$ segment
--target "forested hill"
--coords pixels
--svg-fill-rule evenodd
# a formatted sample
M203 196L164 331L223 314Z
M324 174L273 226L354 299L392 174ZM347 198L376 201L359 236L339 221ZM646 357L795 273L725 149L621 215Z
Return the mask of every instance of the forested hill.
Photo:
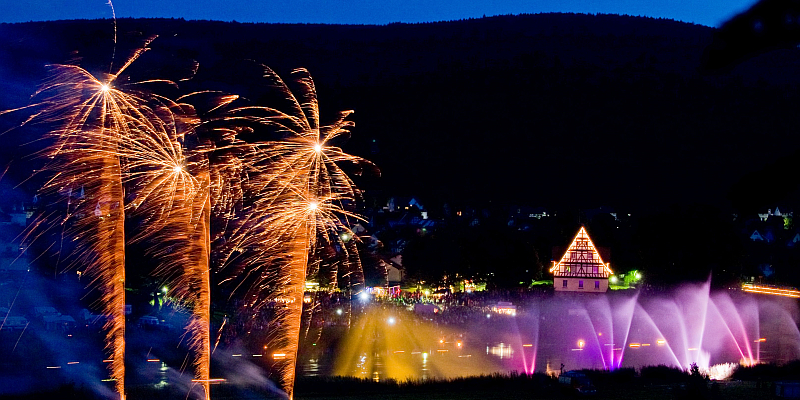
M792 200L797 188L797 123L800 54L796 48L774 51L754 58L728 72L710 74L698 72L703 51L713 40L712 28L666 20L612 15L538 14L421 24L394 24L383 26L252 24L154 19L118 20L115 66L150 36L159 35L133 70L142 77L184 78L195 60L200 68L192 79L181 83L182 90L219 89L239 93L257 101L266 99L255 62L266 64L285 77L296 67L307 67L316 80L323 117L344 109L355 109L356 129L346 149L376 162L383 172L381 179L363 181L362 186L389 194L414 194L433 202L495 201L535 205L590 207L602 205L638 208L699 201L747 209ZM107 71L114 49L112 20L44 22L0 25L0 109L26 104L48 63L79 62L91 71ZM3 137L11 144L1 149L4 158L19 154L11 142L27 140L31 132ZM13 118L3 117L0 128L8 126Z

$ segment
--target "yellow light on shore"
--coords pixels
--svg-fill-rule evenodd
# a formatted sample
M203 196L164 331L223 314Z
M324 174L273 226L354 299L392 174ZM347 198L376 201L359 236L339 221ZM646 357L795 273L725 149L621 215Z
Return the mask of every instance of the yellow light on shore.
M791 289L759 285L751 284L742 284L742 290L749 293L763 294L774 295L793 298L800 298L800 291Z

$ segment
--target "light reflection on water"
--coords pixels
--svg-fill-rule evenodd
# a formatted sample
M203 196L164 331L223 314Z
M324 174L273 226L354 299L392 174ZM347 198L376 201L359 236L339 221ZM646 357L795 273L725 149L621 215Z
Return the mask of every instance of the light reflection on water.
M491 347L487 346L486 349L486 354L490 354L497 357L502 360L503 359L509 359L513 357L514 351L511 346L501 342L501 343Z
M425 379L451 378L511 371L515 369L522 370L522 361L519 368L514 368L514 358L517 353L505 335L489 335L485 337L474 332L437 325L427 320L396 309L375 307L367 310L360 320L345 334L336 350L336 360L331 360L334 368L320 367L334 375L361 377L377 381L385 379Z
M419 349L397 349L375 348L369 352L362 352L355 358L346 375L367 378L377 382L386 379L413 379L426 380L434 378L448 378L522 370L513 367L519 357L519 352L510 344L499 342L472 345L462 342L461 346L453 342L437 343L432 344L424 352ZM318 360L306 360L303 366L304 376L317 376L319 368ZM405 374L400 377L398 373ZM342 370L340 365L337 370Z
M167 375L169 368L166 363L162 361L160 367L158 371L158 377L159 381L155 385L156 388L163 388L167 386L169 384Z
M320 370L319 359L315 358L309 358L306 362L302 364L303 370L303 375L308 377L312 377L319 376Z
M691 361L702 367L723 363L771 361L784 362L800 358L800 331L796 326L797 305L725 292L713 293L707 284L681 287L674 292L657 293L647 296L626 293L587 297L557 296L532 299L514 315L487 314L483 309L453 307L448 313L434 316L382 304L368 305L347 330L339 333L333 355L322 368L326 374L374 379L441 379L516 371L522 373L542 372L553 373L576 369L609 369L662 365L687 368Z

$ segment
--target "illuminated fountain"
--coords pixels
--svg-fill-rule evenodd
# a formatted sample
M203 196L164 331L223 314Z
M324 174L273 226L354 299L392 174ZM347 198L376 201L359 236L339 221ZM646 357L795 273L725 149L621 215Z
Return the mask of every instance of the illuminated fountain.
M687 285L668 295L651 296L618 294L583 297L557 297L545 300L529 308L533 315L523 316L519 323L522 342L536 338L536 363L520 360L525 365L565 364L568 369L587 368L610 369L656 365L666 365L688 370L690 364L697 364L701 370L708 371L716 364L732 363L746 365L762 362L785 362L800 357L800 334L796 326L797 304L781 299L761 298L734 292L711 292L709 282L701 285ZM533 367L524 370L530 372L537 370ZM533 316L538 322L532 323Z
M616 369L663 365L688 370L693 363L715 380L730 376L737 366L766 362L784 363L800 357L800 333L796 326L798 306L790 299L758 296L736 291L713 292L709 283L683 286L673 292L654 295L630 291L576 296L571 294L547 296L519 305L514 316L490 311L474 314L461 324L440 325L405 310L369 309L345 339L334 373L371 378L416 379L441 378L515 371L528 373L543 372L578 369ZM391 311L394 323L387 322Z

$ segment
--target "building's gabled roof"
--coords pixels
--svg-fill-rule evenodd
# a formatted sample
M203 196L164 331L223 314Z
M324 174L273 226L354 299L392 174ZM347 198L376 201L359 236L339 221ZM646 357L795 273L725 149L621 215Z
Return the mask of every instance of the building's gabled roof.
M602 258L590 238L584 226L579 231L566 251L559 262L555 263L550 271L556 277L582 277L607 278L613 273L608 264L603 262Z

